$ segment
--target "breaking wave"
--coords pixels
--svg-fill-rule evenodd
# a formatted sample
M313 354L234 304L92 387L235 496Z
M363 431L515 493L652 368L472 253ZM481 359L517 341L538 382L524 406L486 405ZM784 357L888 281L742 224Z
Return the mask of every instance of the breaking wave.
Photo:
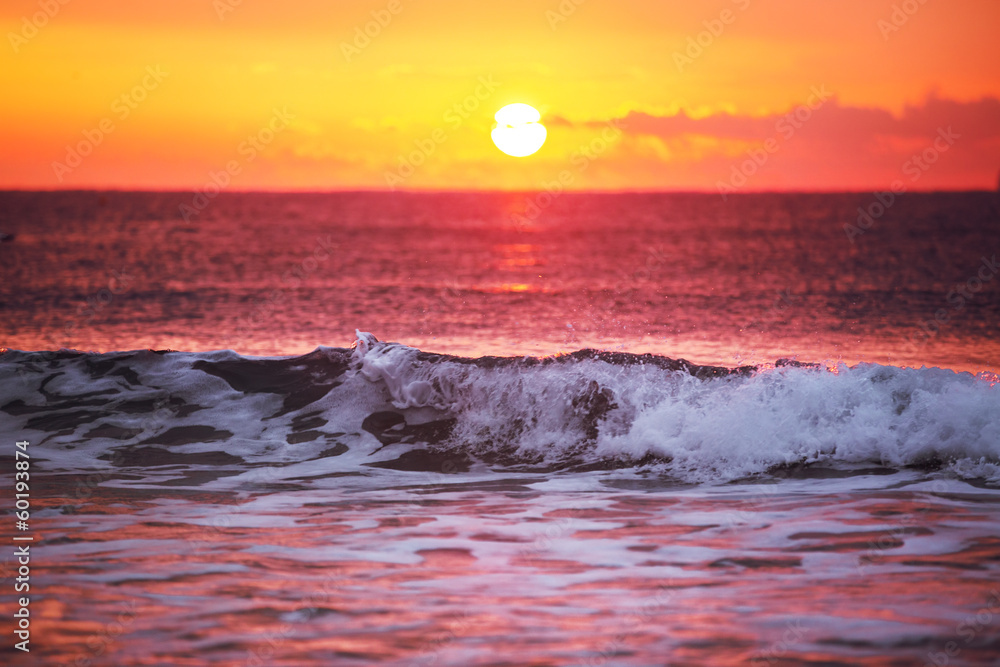
M0 356L0 423L4 432L32 440L43 467L54 471L129 470L201 472L199 479L214 479L259 466L279 467L290 480L324 474L355 475L375 469L451 473L485 468L579 472L626 467L649 468L686 482L729 481L801 466L920 468L1000 482L1000 391L996 376L929 368L901 368L872 364L825 366L783 361L764 367L721 368L658 356L585 350L551 357L460 357L429 353L360 333L352 349L321 348L298 358L247 358L230 351L202 353L141 351L110 354L8 351Z

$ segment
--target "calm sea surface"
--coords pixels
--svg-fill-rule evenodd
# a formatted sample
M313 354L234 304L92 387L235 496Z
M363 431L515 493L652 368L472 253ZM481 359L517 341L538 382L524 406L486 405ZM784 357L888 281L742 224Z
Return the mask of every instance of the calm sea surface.
M904 195L857 234L844 229L858 224L859 208L881 211L871 194L717 196L713 195L457 194L222 194L198 212L191 194L10 193L0 195L0 231L16 234L15 242L0 245L1 346L23 350L232 349L248 355L302 354L320 345L349 346L357 329L423 349L464 354L546 354L592 346L678 356L705 363L761 362L784 356L813 361L838 360L996 370L1000 351L1000 313L994 256L1000 253L1000 199L993 193Z

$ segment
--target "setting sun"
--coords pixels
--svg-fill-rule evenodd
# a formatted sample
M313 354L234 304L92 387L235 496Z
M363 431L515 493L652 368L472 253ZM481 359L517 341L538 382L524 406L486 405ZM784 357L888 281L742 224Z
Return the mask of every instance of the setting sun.
M514 103L501 108L495 115L496 125L491 134L493 141L500 150L506 154L515 157L525 157L533 154L539 150L546 140L547 132L544 126L540 124L541 115L538 111L529 105L521 103Z

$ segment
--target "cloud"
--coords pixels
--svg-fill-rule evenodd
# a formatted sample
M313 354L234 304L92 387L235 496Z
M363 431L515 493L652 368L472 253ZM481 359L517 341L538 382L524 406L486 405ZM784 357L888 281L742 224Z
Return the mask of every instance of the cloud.
M1000 98L986 97L971 101L950 100L931 95L919 104L906 106L899 115L878 107L843 106L834 96L815 107L795 106L782 113L760 116L719 113L695 119L683 111L662 117L634 110L620 119L627 135L622 154L630 150L634 159L651 141L660 146L661 173L667 178L684 162L689 177L727 179L731 168L770 140L776 148L748 186L752 188L866 188L899 178L906 162L932 149L939 132L949 128L958 138L921 177L915 188L994 187L1000 164ZM647 159L644 167L656 169Z
M1000 137L1000 99L987 97L971 102L960 102L931 96L920 106L907 106L901 116L894 116L887 110L877 108L842 106L835 97L823 104L809 120L832 140L847 136L872 140L882 137L917 138L934 134L939 127L950 125L962 128L970 138L993 139ZM636 111L630 112L624 119L630 133L651 135L668 138L691 134L750 140L762 140L776 133L776 125L789 114L794 115L796 107L784 113L761 117L721 113L700 118L692 118L682 111L672 116L655 116Z

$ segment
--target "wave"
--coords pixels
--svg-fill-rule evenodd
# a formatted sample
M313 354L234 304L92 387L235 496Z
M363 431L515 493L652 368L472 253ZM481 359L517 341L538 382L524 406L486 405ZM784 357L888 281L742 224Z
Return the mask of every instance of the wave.
M176 467L220 471L265 466L320 472L353 473L375 469L456 473L477 468L581 471L625 467L652 468L686 482L716 482L740 479L799 466L919 468L949 471L962 477L1000 481L1000 389L997 376L928 368L902 368L873 364L820 366L782 360L764 367L729 368L699 365L662 356L588 350L548 357L462 357L429 353L359 332L352 349L322 347L299 358L247 358L230 351L199 353L152 351L108 353L6 351L0 357L0 417L4 431L42 446L42 465L54 470L141 469L161 471Z

